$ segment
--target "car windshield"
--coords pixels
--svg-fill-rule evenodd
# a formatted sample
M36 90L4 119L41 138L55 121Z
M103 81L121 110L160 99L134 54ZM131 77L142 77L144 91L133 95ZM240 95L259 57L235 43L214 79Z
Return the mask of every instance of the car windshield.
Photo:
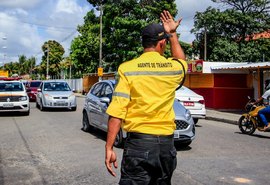
M29 88L30 87L39 87L41 83L42 82L30 82Z
M24 91L23 86L23 84L19 82L6 82L4 83L0 83L0 92L6 92L15 91L13 92L20 91Z
M70 87L69 86L66 82L45 82L44 85L44 91L71 91Z

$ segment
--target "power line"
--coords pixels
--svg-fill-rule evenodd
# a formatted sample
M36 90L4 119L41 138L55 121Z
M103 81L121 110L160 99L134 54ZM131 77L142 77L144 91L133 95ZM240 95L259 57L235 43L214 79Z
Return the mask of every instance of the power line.
M45 28L49 29L48 28L56 30L55 29L65 30L69 29L70 30L72 29L73 31L74 27L70 27L58 26L53 26L42 24L34 23L18 19L16 19L12 17L8 17L5 19L10 19L14 20L18 22L20 22L24 24L27 24L32 26L36 26L40 28Z
M77 31L78 30L76 30L72 32L61 41L59 42L61 43L65 41L75 34Z
M77 32L77 30L72 31L69 35L68 35L59 42L62 43L66 41L67 40ZM33 56L36 57L44 52L42 50L40 51Z

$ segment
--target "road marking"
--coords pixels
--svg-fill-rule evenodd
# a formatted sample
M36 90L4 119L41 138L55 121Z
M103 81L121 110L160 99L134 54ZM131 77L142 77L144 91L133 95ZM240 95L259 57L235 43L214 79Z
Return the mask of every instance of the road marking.
M249 179L237 177L238 178L234 178L234 181L240 183L244 183L248 184L251 183L251 180Z

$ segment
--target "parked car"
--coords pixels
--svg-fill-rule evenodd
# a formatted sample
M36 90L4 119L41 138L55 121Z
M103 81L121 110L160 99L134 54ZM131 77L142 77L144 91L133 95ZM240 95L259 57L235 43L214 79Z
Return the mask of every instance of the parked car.
M25 114L25 115L29 115L30 111L29 99L27 95L25 87L22 82L18 81L0 81L0 112L21 112Z
M176 98L186 109L190 110L192 118L193 118L195 125L198 121L198 119L202 119L206 117L205 101L203 96L200 95L196 93L190 89L184 86L181 87L181 88L176 91Z
M39 88L37 90L38 92L36 98L36 107L40 109L42 112L44 109L51 108L67 108L75 112L77 108L77 104L76 99L74 92L69 86L67 82L62 80L48 80L46 81L42 81Z
M83 109L82 130L86 131L86 132L90 131L94 127L107 132L107 124L109 116L106 112L108 106L111 101L113 92L115 85L115 80L103 80L105 81L98 82L92 86L86 97ZM189 110L185 109L176 99L174 102L174 109L176 117L175 118L176 129L174 132L174 138L176 142L186 146L190 145L192 141L195 137L195 128L194 123ZM116 140L114 144L116 147L120 147L122 145L123 141L126 137L126 133L121 129L117 136Z
M36 100L37 90L39 87L42 81L38 80L32 80L34 81L29 81L26 85L26 91L28 95L30 101L34 101L35 102Z
M27 84L30 82L27 80L19 80L25 85L23 86L27 87Z

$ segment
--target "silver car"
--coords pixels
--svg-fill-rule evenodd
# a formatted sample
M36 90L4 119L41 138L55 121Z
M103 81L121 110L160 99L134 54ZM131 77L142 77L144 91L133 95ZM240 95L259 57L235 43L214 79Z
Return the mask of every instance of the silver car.
M42 111L47 108L67 108L73 111L76 111L77 107L77 105L76 98L74 93L71 89L66 81L58 80L48 80L46 81L42 81L37 91L38 91L36 99L36 107L40 109Z
M92 86L86 97L83 109L82 130L89 132L94 127L107 132L107 124L109 116L106 113L107 108L111 100L115 84L115 80L103 80L105 81L98 82ZM185 107L180 104L176 99L174 102L174 109L176 117L175 118L176 129L174 132L174 140L182 145L186 146L190 145L192 141L195 137L195 128L194 123L189 110L185 109ZM117 136L116 140L114 144L116 147L120 147L122 145L123 141L126 137L126 133L121 129Z

